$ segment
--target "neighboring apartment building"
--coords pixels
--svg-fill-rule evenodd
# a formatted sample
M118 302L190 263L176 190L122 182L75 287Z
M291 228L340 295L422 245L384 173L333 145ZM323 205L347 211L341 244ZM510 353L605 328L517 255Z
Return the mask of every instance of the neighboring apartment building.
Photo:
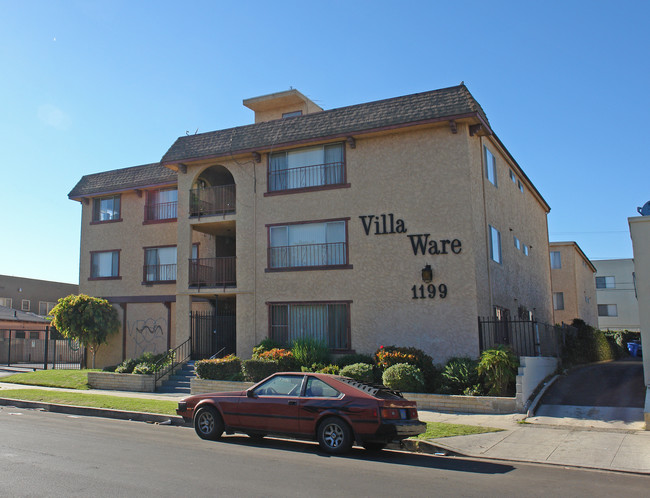
M196 356L208 356L224 348L245 358L251 355L252 347L268 336L287 344L297 337L308 336L325 341L334 353L371 352L384 343L423 348L439 363L452 356L478 356L478 316L533 315L542 322L553 320L547 225L548 205L492 130L483 111L464 85L325 111L295 89L243 101L255 114L255 124L178 138L159 163L84 176L68 195L82 204L80 282L83 293L107 298L117 306L124 327L97 358L101 365L113 364L146 350L160 351L192 339ZM213 311L214 320L206 322L201 311Z
M592 262L597 269L596 278L596 288L598 308L598 328L602 330L629 330L640 331L639 304L637 299L634 278L634 259L614 259L612 260L597 260Z
M550 242L550 258L553 299L554 323L570 323L576 318L581 319L591 326L597 327L598 321L596 293L594 277L596 269L589 259L575 242Z
M3 275L0 275L0 306L37 314L41 316L47 315L60 298L73 294L78 294L79 290L79 285L73 284Z

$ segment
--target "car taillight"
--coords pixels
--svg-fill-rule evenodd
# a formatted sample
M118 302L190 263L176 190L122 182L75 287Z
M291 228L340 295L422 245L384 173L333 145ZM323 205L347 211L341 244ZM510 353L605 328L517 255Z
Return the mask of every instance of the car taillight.
M399 409L389 408L382 408L381 411L381 415L383 419L399 419L401 418L400 411Z
M409 410L410 418L414 420L418 419L418 415L417 408L412 408L410 409Z

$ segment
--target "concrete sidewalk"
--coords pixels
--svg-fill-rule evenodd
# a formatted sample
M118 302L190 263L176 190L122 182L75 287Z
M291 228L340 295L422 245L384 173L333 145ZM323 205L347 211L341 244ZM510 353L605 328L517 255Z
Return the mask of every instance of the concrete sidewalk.
M500 428L504 431L490 433L434 439L429 442L439 450L445 450L451 453L471 457L559 465L595 469L650 474L650 431L642 430L642 424L637 424L639 429L622 427L612 422L605 429L602 424L598 427L584 427L584 421L574 420L576 426L571 426L572 419L553 419L549 417L533 417L524 421L524 414L495 415L453 414L419 410L420 419L424 421L465 424Z
M492 427L503 430L499 432L434 439L419 445L421 451L509 461L550 464L584 468L650 474L650 432L611 422L603 423L598 427L584 427L584 422L568 418L534 417L526 420L523 414L492 415L443 413L419 409L419 418L424 421ZM4 383L0 383L0 400L4 391L14 389L39 389L152 399L179 400L185 395L116 391L89 390L85 391ZM79 410L79 414L124 418L108 410L95 413L96 409ZM142 419L142 414L130 414L131 419ZM77 407L66 407L73 412Z

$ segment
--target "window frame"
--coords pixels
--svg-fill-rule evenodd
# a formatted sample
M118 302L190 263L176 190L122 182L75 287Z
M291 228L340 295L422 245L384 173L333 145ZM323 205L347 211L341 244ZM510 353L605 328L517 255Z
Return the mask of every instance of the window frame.
M615 289L616 285L615 276L596 276L595 279L596 289L599 290ZM599 280L600 278L600 281L604 283L604 285L603 286L599 286ZM611 282L609 282L608 283L608 279L611 279ZM613 284L609 286L609 283Z
M266 167L267 171L266 180L267 178L266 191L263 195L266 196L285 195L297 193L336 189L343 188L350 188L351 186L347 179L347 149L346 142L342 141L332 142L295 148L276 151L266 154L266 159L267 163ZM336 183L315 185L295 188L288 188L271 190L271 162L274 155L286 154L287 158L289 154L319 147L325 148L332 145L340 145L342 150L342 158L341 181ZM308 166L322 166L317 164Z
M562 264L561 251L550 251L550 265L551 269L562 269ZM557 260L553 259L555 254L557 256Z
M28 312L32 311L31 310L31 301L28 299L22 299L21 302L21 311Z
M177 279L178 263L178 246L174 244L169 245L151 246L143 247L144 254L143 255L144 259L143 266L143 278L142 285L170 284L175 284ZM148 266L170 266L168 265L147 265L147 255L148 251L155 250L164 249L167 248L176 248L176 256L174 266L176 267L174 271L175 279L152 280L148 280L147 277L148 276L147 269Z
M178 216L178 185L171 185L169 186L162 187L155 189L146 191L146 197L144 209L144 216L143 225L150 224L177 222ZM154 206L162 204L169 204L174 202L176 205L175 216L166 218L149 217L150 210ZM168 203L152 202L162 192L173 190L176 191L176 201L172 201Z
M91 225L110 223L123 222L122 213L122 209L121 194L113 194L104 196L96 197L92 199L91 208ZM107 200L112 198L114 203L117 198L119 205L117 217L108 219L106 220L96 219L96 215L99 215L101 212L101 201Z
M58 303L43 301L39 301L39 313L37 313L41 316L47 316L51 310ZM43 304L45 308L46 313L41 313Z
M501 237L501 232L489 223L489 249L490 259L496 263L501 265L503 262L502 250ZM495 259L494 248L495 250L495 243L498 250L498 259ZM495 232L498 235L495 242L494 236Z
M485 171L485 175L488 180L494 187L498 188L498 182L496 162L496 157L485 144L484 147L484 151Z
M110 280L121 280L122 278L120 274L121 264L121 249L113 249L111 250L106 250L90 251L90 264L89 281ZM105 276L93 276L93 259L97 254L101 254L103 253L117 253L117 275Z
M564 296L564 292L553 292L553 309L557 311L561 311L565 310Z
M1 299L4 304L0 304L0 306L3 306L8 308L12 308L13 306L13 299L11 298L0 297L0 301Z
M318 220L302 221L282 223L267 224L267 266L264 272L308 271L332 270L349 269L353 269L353 265L350 264L349 253L349 217L341 218ZM271 251L273 247L271 245L271 230L275 228L301 225L336 223L339 222L344 222L345 244L345 263L341 264L335 264L300 266L289 266L271 267ZM278 247L285 247L283 246L275 246Z
M618 317L618 313L617 304L597 304L597 308L598 316L601 317ZM605 309L607 313L602 315L601 310ZM612 315L609 311L613 309L614 313Z
M289 307L305 306L334 305L341 305L345 306L346 314L345 320L346 334L345 341L347 347L337 348L329 348L331 352L336 354L341 353L355 353L351 346L352 342L351 331L351 308L352 300L333 300L331 301L272 301L266 302L267 307L268 327L268 337L273 339L281 343L276 334L274 334L274 328L283 327L284 325L273 324L273 307L286 306L286 310L287 322L286 326L287 330L287 337L289 337L291 324L289 322L290 312ZM306 336L304 335L301 337L313 337L313 335Z

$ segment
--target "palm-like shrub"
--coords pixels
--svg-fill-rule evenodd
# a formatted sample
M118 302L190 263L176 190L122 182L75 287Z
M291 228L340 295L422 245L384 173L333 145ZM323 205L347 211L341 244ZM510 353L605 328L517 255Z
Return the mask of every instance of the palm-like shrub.
M441 373L442 381L441 393L457 395L464 394L468 391L475 392L480 390L480 377L477 369L478 365L478 361L468 358L453 358L448 361ZM476 387L478 384L479 388Z
M478 374L486 376L487 383L489 387L489 394L493 395L502 396L507 394L509 384L515 380L519 362L517 358L510 348L503 345L499 345L496 347L482 352L480 358L478 365Z

